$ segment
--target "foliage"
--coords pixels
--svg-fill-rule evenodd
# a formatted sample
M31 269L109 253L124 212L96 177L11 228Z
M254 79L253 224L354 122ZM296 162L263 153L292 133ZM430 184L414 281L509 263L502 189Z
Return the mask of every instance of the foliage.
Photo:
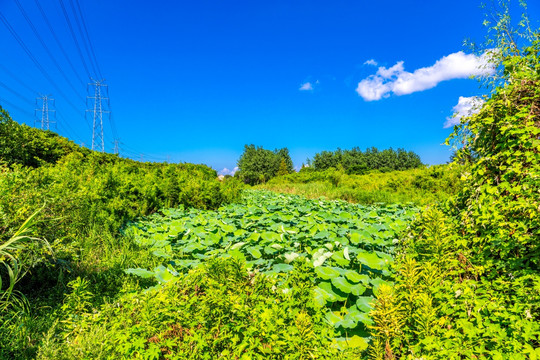
M61 330L58 334L66 340L60 344L51 342L40 350L40 358L70 359L79 358L104 359L336 359L342 359L346 356L333 345L333 330L326 325L324 318L309 302L310 293L300 290L310 286L310 280L299 270L294 272L289 281L282 285L262 274L249 274L241 261L233 258L211 260L161 287L141 293L128 293L115 302L101 306L96 314L85 313L75 327Z
M116 296L126 278L122 270L127 266L154 266L155 262L146 251L138 249L129 239L121 235L121 227L127 221L155 212L158 208L182 206L214 209L239 198L242 186L236 179L219 182L215 171L203 165L142 163L84 149L55 134L17 124L2 110L0 145L0 240L2 268L0 275L4 284L9 284L6 293L2 287L2 305L10 308L3 313L0 329L0 358L33 358L45 331L55 322L64 294L70 288L65 284L80 276L95 295L89 301L96 305ZM47 240L56 253L51 258L49 249L40 245L48 243L30 241L34 236ZM31 231L25 222L31 215L33 226ZM18 229L26 229L24 237ZM21 277L25 272L30 272L29 276Z
M356 147L350 150L323 151L316 154L311 162L311 166L317 171L323 171L332 168L337 168L341 165L347 174L363 174L370 170L378 170L384 172L398 170L404 170L422 167L423 165L418 155L411 151L407 152L403 148L396 151L391 148L380 151L376 147L368 148L364 153L360 148Z
M133 224L132 229L137 243L148 248L154 255L163 259L163 264L151 270L130 268L126 272L146 278L155 278L160 284L174 281L183 273L215 258L234 258L242 260L253 271L280 279L284 278L299 265L307 267L303 272L309 272L312 285L310 303L326 314L326 320L346 337L338 340L345 343L351 336L360 334L367 337L365 330L371 319L366 316L378 288L389 280L388 266L392 260L394 240L415 214L415 209L396 205L384 207L366 207L338 201L311 201L300 197L276 195L270 192L250 191L245 196L245 204L230 205L213 212L167 210L146 220ZM354 340L365 345L368 339L363 340L357 336Z
M29 236L30 231L38 212L36 212L25 221L12 237L0 244L0 316L18 299L13 300L15 284L26 274L30 267L36 264L40 259L39 248L34 245L45 245L50 252L51 248L47 242L43 240ZM9 280L8 286L4 288L3 277Z
M247 184L253 185L266 182L277 175L291 173L294 171L292 161L287 148L277 149L273 151L267 150L261 147L255 147L255 145L245 145L243 153L238 161L238 166L239 170L235 173L235 177L237 177Z
M538 241L540 234L540 32L533 33L529 45L518 48L519 42L513 40L507 13L503 14L495 29L501 38L497 40L500 77L493 83L497 86L478 114L463 119L450 139L457 139L464 145L458 154L458 160L467 157L471 161L463 174L462 190L446 204L425 211L414 225L408 238L401 243L396 268L398 276L393 294L387 294L375 308L390 304L389 308L405 324L398 333L386 335L392 327L377 319L374 327L375 345L371 352L374 359L401 358L446 359L451 358L516 359L537 359L540 355L540 250Z
M25 125L19 125L16 121L12 120L7 111L0 106L0 162L5 162L9 164L18 164L33 167L38 167L45 164L51 164L55 163L67 154L74 152L81 152L87 155L91 150L78 147L75 143L50 131L39 130Z
M411 202L421 205L443 201L458 191L460 184L459 178L462 167L456 164L450 165L441 165L403 171L396 171L383 173L376 171L363 175L347 175L342 171L331 168L324 171L316 171L303 169L300 172L274 178L267 183L258 187L278 192L297 194L312 198L325 197L329 199L340 199L352 202L365 204L382 203L404 203Z

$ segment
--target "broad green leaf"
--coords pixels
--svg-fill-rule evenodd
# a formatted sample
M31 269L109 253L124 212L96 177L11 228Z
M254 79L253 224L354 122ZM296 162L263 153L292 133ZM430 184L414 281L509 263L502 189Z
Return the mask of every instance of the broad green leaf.
M347 270L344 274L345 277L350 281L356 283L362 282L363 283L369 283L370 278L366 275L360 274L353 270Z
M167 253L165 249L158 249L154 251L151 253L155 256L165 258L171 258L172 256L168 253Z
M131 274L144 278L149 278L154 277L154 272L145 269L139 268L130 268L123 271L127 274Z
M342 321L342 318L334 312L330 312L332 311L326 313L325 317L329 324L335 327L338 327L340 322Z
M337 338L336 341L337 344L340 349L345 350L348 348L353 348L359 350L357 351L362 351L368 348L368 340L357 335L353 335L352 337L348 338Z
M280 263L282 264L274 264L273 269L273 271L278 272L276 273L283 272L288 272L293 270L295 268L291 265L287 264Z
M256 259L259 259L262 255L258 247L252 247L254 246L246 248L246 251Z
M373 242L370 232L369 232L365 230L352 230L350 234L350 240L352 244L357 245L362 243L366 243L369 244Z
M319 307L320 308L324 307L326 305L327 301L332 302L336 301L336 299L334 295L323 289L317 286L313 289L314 301L315 305Z
M281 240L281 238L279 234L272 232L264 232L260 235L263 240L269 242L276 242Z
M371 268L377 270L381 270L383 269L385 265L385 261L377 256L375 253L361 252L357 254L357 260L363 264L366 265Z
M360 310L365 312L367 313L373 309L373 303L377 300L373 297L369 296L359 296L356 301L356 305Z
M336 301L344 301L347 299L346 294L341 293L337 293L340 291L335 291L330 282L322 281L324 282L319 283L318 286L333 296L333 298L327 300L331 302Z
M244 244L245 246L245 242L239 242L237 243L236 243L233 245L231 247L232 250L241 248Z
M315 268L315 271L317 275L321 278L325 280L336 278L340 276L339 272L333 268L329 267L320 266Z
M340 290L345 293L351 293L352 289L352 284L351 284L343 277L337 277L331 279L332 285L333 285Z
M344 258L342 252L335 252L332 256L331 258L340 266L342 267L346 267L349 265L350 261Z

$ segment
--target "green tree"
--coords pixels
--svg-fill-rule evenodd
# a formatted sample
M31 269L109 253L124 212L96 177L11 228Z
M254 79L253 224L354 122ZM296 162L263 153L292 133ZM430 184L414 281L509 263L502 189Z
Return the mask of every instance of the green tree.
M284 159L281 159L280 161L280 165L277 174L277 176L281 176L286 175L290 173L288 170L287 165Z
M273 151L265 149L261 147L253 145L245 145L243 153L237 163L239 170L235 175L248 184L252 185L264 183L281 173L286 174L294 171L292 161L287 148L277 149Z

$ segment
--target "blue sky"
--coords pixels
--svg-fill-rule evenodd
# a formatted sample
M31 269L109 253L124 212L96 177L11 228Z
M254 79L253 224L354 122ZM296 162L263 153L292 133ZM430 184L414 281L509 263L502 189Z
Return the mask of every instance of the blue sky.
M462 43L467 37L482 43L486 33L480 2L468 0L423 2L417 1L212 1L170 1L164 2L80 0L80 4L87 28L101 73L109 87L114 133L107 119L104 126L107 151L112 151L115 136L120 138L120 155L146 160L205 163L218 170L234 168L245 144L256 144L270 149L288 147L297 167L318 151L354 147L403 148L417 152L426 164L446 163L451 151L441 145L452 130L444 125L460 100L485 93L477 81L466 78L472 66L483 61L472 56ZM90 55L86 52L71 5L77 6L77 0L63 0L90 74L86 71L58 1L18 1L53 56L54 62L34 34L14 0L0 0L0 11L54 84L45 77L2 22L0 28L2 54L0 58L0 102L17 121L33 125L35 101L38 94L52 94L55 99L57 131L79 143L91 144L91 118L85 116L88 77L92 74ZM37 7L41 5L70 60L64 56ZM531 0L528 12L533 15L540 13L539 5Z

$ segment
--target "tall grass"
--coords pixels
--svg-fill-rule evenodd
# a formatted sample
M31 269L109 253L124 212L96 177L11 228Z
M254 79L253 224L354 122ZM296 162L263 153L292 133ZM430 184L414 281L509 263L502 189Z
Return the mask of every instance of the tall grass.
M330 199L340 199L352 202L365 204L382 203L406 203L410 202L420 205L443 201L459 190L461 168L456 165L440 165L403 171L381 172L374 172L364 175L348 175L341 171L333 169L322 171L304 171L274 178L267 183L257 187L283 193L297 194L312 198L324 197Z

